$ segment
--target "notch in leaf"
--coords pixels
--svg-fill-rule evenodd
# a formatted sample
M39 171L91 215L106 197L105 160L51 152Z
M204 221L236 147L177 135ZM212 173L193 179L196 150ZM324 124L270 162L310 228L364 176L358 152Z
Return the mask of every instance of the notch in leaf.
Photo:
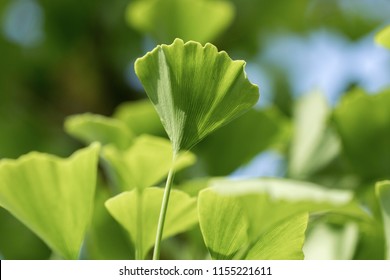
M177 38L171 45L159 45L155 49L136 61L135 66L136 73L144 87L156 110L172 143L175 152L191 148L214 130L226 124L250 109L258 101L259 91L257 86L249 82L244 71L245 62L241 60L233 61L225 51L218 52L217 48L209 43L203 46L199 43L192 41L185 43Z

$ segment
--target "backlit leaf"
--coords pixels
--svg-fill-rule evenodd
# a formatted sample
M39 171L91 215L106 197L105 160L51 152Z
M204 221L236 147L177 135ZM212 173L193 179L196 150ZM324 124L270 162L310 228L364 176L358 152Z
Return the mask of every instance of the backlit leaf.
M304 213L287 219L274 226L268 231L263 232L258 238L258 239L249 249L245 259L250 260L256 260L260 259L269 260L299 260L304 258L302 249L305 239L305 233L308 221L308 214Z
M172 147L168 139L146 135L137 137L132 146L125 150L119 150L112 146L107 146L103 148L102 156L109 164L109 169L112 173L116 182L122 190L130 190L134 188L142 189L153 186L158 183L166 177L172 165ZM195 162L195 156L189 152L180 152L174 164L174 169L179 170L192 164Z
M248 225L248 219L244 216L244 211L238 200L233 197L219 195L211 189L206 189L200 192L198 203L199 220L202 233L206 245L213 259L233 259L240 249L248 242L248 238L246 232Z
M136 190L122 193L106 201L106 206L111 215L128 231L134 243L141 246L144 258L154 243L156 235L157 225L164 189L152 187L146 189L141 193ZM183 192L176 190L171 190L170 198L163 235L163 239L177 234L186 231L196 224L198 220L196 208L196 199L191 197Z
M157 111L171 141L175 152L184 149L188 150L213 131L229 122L250 109L257 101L259 96L258 87L250 83L244 71L245 61L232 61L226 52L220 52L211 44L202 45L192 41L185 43L177 38L172 45L160 45L135 62L135 71Z
M87 144L97 141L104 145L107 144L112 144L121 149L127 148L132 142L134 136L131 130L122 122L118 120L100 115L88 113L77 115L68 117L65 122L65 129L69 134Z
M129 24L141 32L150 34L156 40L160 43L166 43L170 42L176 38L181 38L185 40L195 40L203 43L214 40L219 34L227 28L233 19L234 13L234 8L229 1L222 1L218 0L214 1L202 0L138 0L130 3L127 9L126 18Z
M93 207L99 149L99 145L94 144L75 153L70 158L64 159L43 153L32 152L15 160L0 160L0 205L6 209L38 235L43 240L58 254L68 259L77 259L86 229L90 221Z
M273 215L278 219L271 221L272 217L267 221L267 214L274 211L275 207L269 207L265 210L255 201L243 200L241 195L220 194L212 188L208 188L200 192L198 204L199 219L203 237L213 259L303 259L302 249L307 222L307 215L293 218L294 213L280 217ZM277 206L283 208L284 204L280 202ZM266 222L265 227L261 226ZM256 232L252 231L256 227Z
M271 179L237 180L215 179L210 182L211 187L200 192L199 196L198 205L200 224L205 242L213 258L220 259L230 259L234 258L245 259L263 258L272 259L303 259L302 249L307 222L307 217L306 213L331 211L331 210L359 217L363 215L359 207L352 202L353 193L349 191L331 190L310 183L281 179ZM229 218L235 221L229 224ZM348 210L342 209L349 206Z

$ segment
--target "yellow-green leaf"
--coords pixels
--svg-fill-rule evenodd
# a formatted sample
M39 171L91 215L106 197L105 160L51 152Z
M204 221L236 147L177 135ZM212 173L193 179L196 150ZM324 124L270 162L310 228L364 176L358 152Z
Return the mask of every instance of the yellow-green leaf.
M0 160L0 205L26 225L48 244L51 249L63 257L69 259L77 259L84 237L85 232L90 221L93 207L99 149L99 145L94 144L89 147L78 151L68 158L64 159L43 153L32 152L15 160Z
M184 149L188 150L213 131L229 122L250 109L257 101L259 97L258 87L250 83L244 71L245 61L232 61L226 52L218 52L217 48L209 43L204 46L192 40L186 43L177 38L171 45L160 45L135 62L135 71L157 111L171 141L175 152Z
M131 144L134 137L133 133L122 121L100 115L88 113L77 115L68 117L65 122L65 129L67 133L87 144L97 141L104 145L107 144L112 144L121 149L125 149Z
M154 244L162 198L164 190L160 188L151 187L146 189L141 193L137 190L122 193L106 201L106 206L111 215L128 231L135 245L141 248L143 259ZM196 224L198 220L196 208L196 199L191 197L183 192L176 190L171 190L169 205L167 213L163 235L163 239L185 231L189 229Z
M375 40L378 44L387 48L390 49L390 26L388 26L382 30L375 36Z
M172 147L169 140L154 136L144 135L136 138L132 146L125 150L120 150L112 146L107 146L103 148L102 155L109 165L108 168L113 176L114 180L121 190L129 190L136 188L141 190L147 187L150 187L158 183L166 177L172 165ZM174 169L179 170L192 164L195 162L195 156L189 152L180 152L174 164Z

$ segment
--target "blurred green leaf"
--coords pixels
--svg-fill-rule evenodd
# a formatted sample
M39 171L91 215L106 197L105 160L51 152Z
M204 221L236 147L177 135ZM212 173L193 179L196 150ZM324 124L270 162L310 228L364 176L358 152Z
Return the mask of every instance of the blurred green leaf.
M390 49L390 26L387 26L387 27L380 31L375 37L375 39L376 43L389 49Z
M141 190L154 185L158 183L166 177L172 165L172 147L169 140L163 138L145 135L136 138L133 145L125 150L119 150L113 146L106 146L103 148L102 155L109 165L108 168L114 181L118 185L121 190L129 190L136 188ZM174 164L174 168L178 170L182 169L194 163L196 159L192 153L188 152L180 152Z
M143 33L149 34L160 43L167 43L172 41L176 38L181 38L186 41L193 40L205 43L213 40L230 25L234 16L234 7L230 2L217 0L213 1L203 0L138 0L130 3L126 12L126 18L128 23L137 30Z
M341 226L335 226L322 222L320 223L315 223L311 231L310 230L305 242L304 249L305 259L312 260L349 260L353 259L359 236L359 228L354 222L347 222Z
M386 240L385 240L387 245L386 250L386 256L389 261L390 259L390 181L383 181L376 184L376 193L381 206L383 222L384 226L384 231Z
M334 112L334 119L343 144L343 149L351 165L360 176L366 179L370 179L385 178L390 176L390 147L389 143L390 135L390 90L386 90L375 95L368 95L360 90L356 90L345 96L337 107Z
M99 145L95 144L74 154L69 158L63 159L50 155L33 152L16 160L0 160L0 205L11 213L26 225L40 237L58 254L68 259L77 259L86 229L90 221L93 208L93 199L95 188Z
M204 46L192 41L185 43L177 38L172 45L160 45L143 57L138 59L135 64L135 71L157 111L172 143L175 153L182 149L190 149L206 136L216 129L224 125L250 109L257 101L259 96L258 87L250 83L244 71L245 61L232 61L226 52L219 52L211 43Z
M264 197L251 195L247 196L227 194L221 194L214 188L209 188L200 192L199 196L198 205L199 219L203 237L213 259L303 259L302 249L307 221L307 215L294 216L297 212L291 212L287 214L288 209L281 215L274 215L268 219L268 214L273 212L276 208L283 209L285 203L279 202L269 206L265 209L258 203L259 199L264 199Z
M301 230L306 223L302 215L306 213L326 213L330 211L355 218L364 220L367 216L353 200L353 193L349 191L327 189L311 183L282 179L229 180L225 179L215 179L210 182L211 187L200 192L198 209L200 224L205 241L213 258L220 258L224 259L253 257L260 253L257 249L251 253L251 249L256 243L256 248L269 248L269 253L274 255L257 255L265 258L282 258L281 251L273 251L273 245L259 244L262 238L270 238L269 232L279 233L273 242L284 245L287 251L283 258L303 258L301 251L303 244L303 234ZM238 215L234 224L240 225L236 228L232 225L228 229L231 233L227 237L218 235L224 232L225 220L234 215ZM278 230L287 227L293 232L300 233L302 237L297 237L284 244L286 237L282 234L286 230ZM218 242L222 238L227 239L224 244ZM290 219L297 219L298 224L292 223ZM233 246L229 245L235 243L234 250L227 251ZM245 236L241 231L245 224ZM222 204L216 208L217 203Z
M157 113L149 99L144 99L138 101L126 102L119 105L115 111L113 117L122 121L137 135L148 134L156 136L166 136L166 133Z
M146 189L141 193L137 190L122 193L106 201L106 206L111 215L128 231L134 243L141 247L142 257L145 257L154 244L162 198L164 190L160 188L151 187ZM196 199L191 197L183 192L176 190L171 190L169 205L164 227L163 238L164 239L182 232L186 231L196 224L198 220L196 208Z
M202 166L210 176L217 176L228 175L242 165L248 162L255 156L261 152L269 148L279 148L285 146L287 141L284 136L290 131L289 121L274 107L258 111L253 109L249 111L241 117L232 121L232 122L216 131L209 136L196 147L195 151L201 159Z
M340 152L340 143L334 132L328 126L328 119L331 112L324 95L320 92L314 92L305 96L295 104L294 117L294 135L291 149L289 171L291 176L295 178L304 178L311 174L330 162Z
M125 149L131 144L134 137L133 132L127 128L125 124L118 120L100 115L85 113L86 114L75 115L67 118L64 125L67 133L87 144L97 141L104 145L107 144L113 144L120 149Z
M208 186L210 179L209 177L203 177L205 178L200 178L192 179L180 184L181 185L173 186L187 193L191 196L193 197L197 197L200 191L208 187Z

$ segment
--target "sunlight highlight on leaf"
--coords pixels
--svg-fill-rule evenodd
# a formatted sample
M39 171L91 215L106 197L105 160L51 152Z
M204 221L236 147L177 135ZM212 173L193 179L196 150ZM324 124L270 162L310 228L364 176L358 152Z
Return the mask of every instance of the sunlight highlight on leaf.
M250 109L257 101L259 97L258 87L250 83L244 71L245 61L232 61L226 52L218 52L217 48L210 44L202 45L192 41L185 43L177 38L172 45L160 45L143 57L137 60L135 64L135 71L156 109L173 145L174 152L184 149L188 150L213 131L229 122Z
M84 235L92 215L97 169L97 163L100 146L96 143L89 147L78 151L68 158L64 159L43 153L32 152L15 160L0 160L0 205L26 225L48 244L54 252L69 260L78 258Z

